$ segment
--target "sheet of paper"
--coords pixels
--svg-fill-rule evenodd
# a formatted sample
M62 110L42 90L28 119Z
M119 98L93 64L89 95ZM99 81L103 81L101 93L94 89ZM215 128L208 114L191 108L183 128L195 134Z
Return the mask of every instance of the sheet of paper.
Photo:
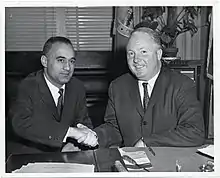
M26 165L23 165L21 168L14 171L12 172L15 173L81 173L90 172L94 172L94 165L83 164L71 163L56 163L44 162L41 162L37 163L30 163Z
M135 160L138 165L146 165L147 168L151 168L152 166L150 161L145 151L135 151L137 150L131 151L124 151L126 150L122 148L118 148L119 151L121 156L126 155L133 159L134 160ZM129 166L135 165L131 163L124 159L123 160L128 170L142 170L142 168L133 168Z
M210 145L204 148L199 149L197 150L204 154L208 155L212 157L214 157L214 145Z

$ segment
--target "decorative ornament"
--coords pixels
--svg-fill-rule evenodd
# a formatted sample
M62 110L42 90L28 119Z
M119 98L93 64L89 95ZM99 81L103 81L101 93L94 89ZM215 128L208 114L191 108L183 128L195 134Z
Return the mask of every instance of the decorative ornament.
M129 37L131 33L133 30L133 10L131 6L129 9L128 7L127 15L126 15L124 20L123 21L123 22L118 19L117 22L118 20L118 25L117 29L118 33L119 33L124 36L127 37Z

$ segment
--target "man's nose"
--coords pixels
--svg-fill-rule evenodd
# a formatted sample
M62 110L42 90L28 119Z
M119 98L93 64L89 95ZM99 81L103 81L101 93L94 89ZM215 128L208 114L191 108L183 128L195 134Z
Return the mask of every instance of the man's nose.
M134 63L138 63L140 60L137 54L135 54L133 60Z
M71 67L71 66L70 62L65 62L63 68L64 66L64 69L69 71Z

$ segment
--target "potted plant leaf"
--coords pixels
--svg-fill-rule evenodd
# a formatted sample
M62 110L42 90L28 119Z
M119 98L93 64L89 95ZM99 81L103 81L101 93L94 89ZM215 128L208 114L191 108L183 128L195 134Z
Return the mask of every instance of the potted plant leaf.
M200 7L194 6L183 6L181 10L177 13L177 7L167 7L161 6L153 7L145 6L147 7L142 7L143 13L142 17L142 21L138 24L137 24L135 28L142 26L148 27L158 31L161 37L161 41L163 48L163 56L166 57L175 57L178 51L178 50L175 46L175 42L178 36L183 33L190 31L192 37L198 30L198 26L196 26L195 22L196 16L197 18L200 11ZM165 13L167 9L167 17L165 20Z

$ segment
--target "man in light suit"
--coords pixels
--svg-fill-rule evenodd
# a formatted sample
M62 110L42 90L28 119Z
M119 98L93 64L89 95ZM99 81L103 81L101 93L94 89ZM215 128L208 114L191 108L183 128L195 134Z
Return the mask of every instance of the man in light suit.
M45 44L43 48L43 54L41 58L41 62L44 68L44 69L33 73L26 77L20 84L16 101L10 109L9 116L12 120L13 129L22 144L20 153L23 153L60 151L65 144L63 150L66 146L70 150L75 148L73 144L69 143L65 145L67 137L69 137L76 140L86 134L84 145L87 144L86 138L95 140L95 133L89 128L93 128L91 121L88 116L86 105L86 99L84 86L79 80L72 76L74 71L75 63L75 52L70 40L64 37L51 37ZM86 130L82 127L82 124L88 127Z
M94 129L97 134L100 147L108 147L114 145L134 147L157 146L179 146L181 147L202 145L204 140L204 122L199 102L196 96L196 87L194 82L188 77L164 67L161 62L162 52L159 35L151 29L145 27L141 27L133 31L129 39L127 46L127 60L130 72L123 75L118 78L111 83L109 89L109 98L104 119L105 123ZM83 141L80 138L79 142Z

